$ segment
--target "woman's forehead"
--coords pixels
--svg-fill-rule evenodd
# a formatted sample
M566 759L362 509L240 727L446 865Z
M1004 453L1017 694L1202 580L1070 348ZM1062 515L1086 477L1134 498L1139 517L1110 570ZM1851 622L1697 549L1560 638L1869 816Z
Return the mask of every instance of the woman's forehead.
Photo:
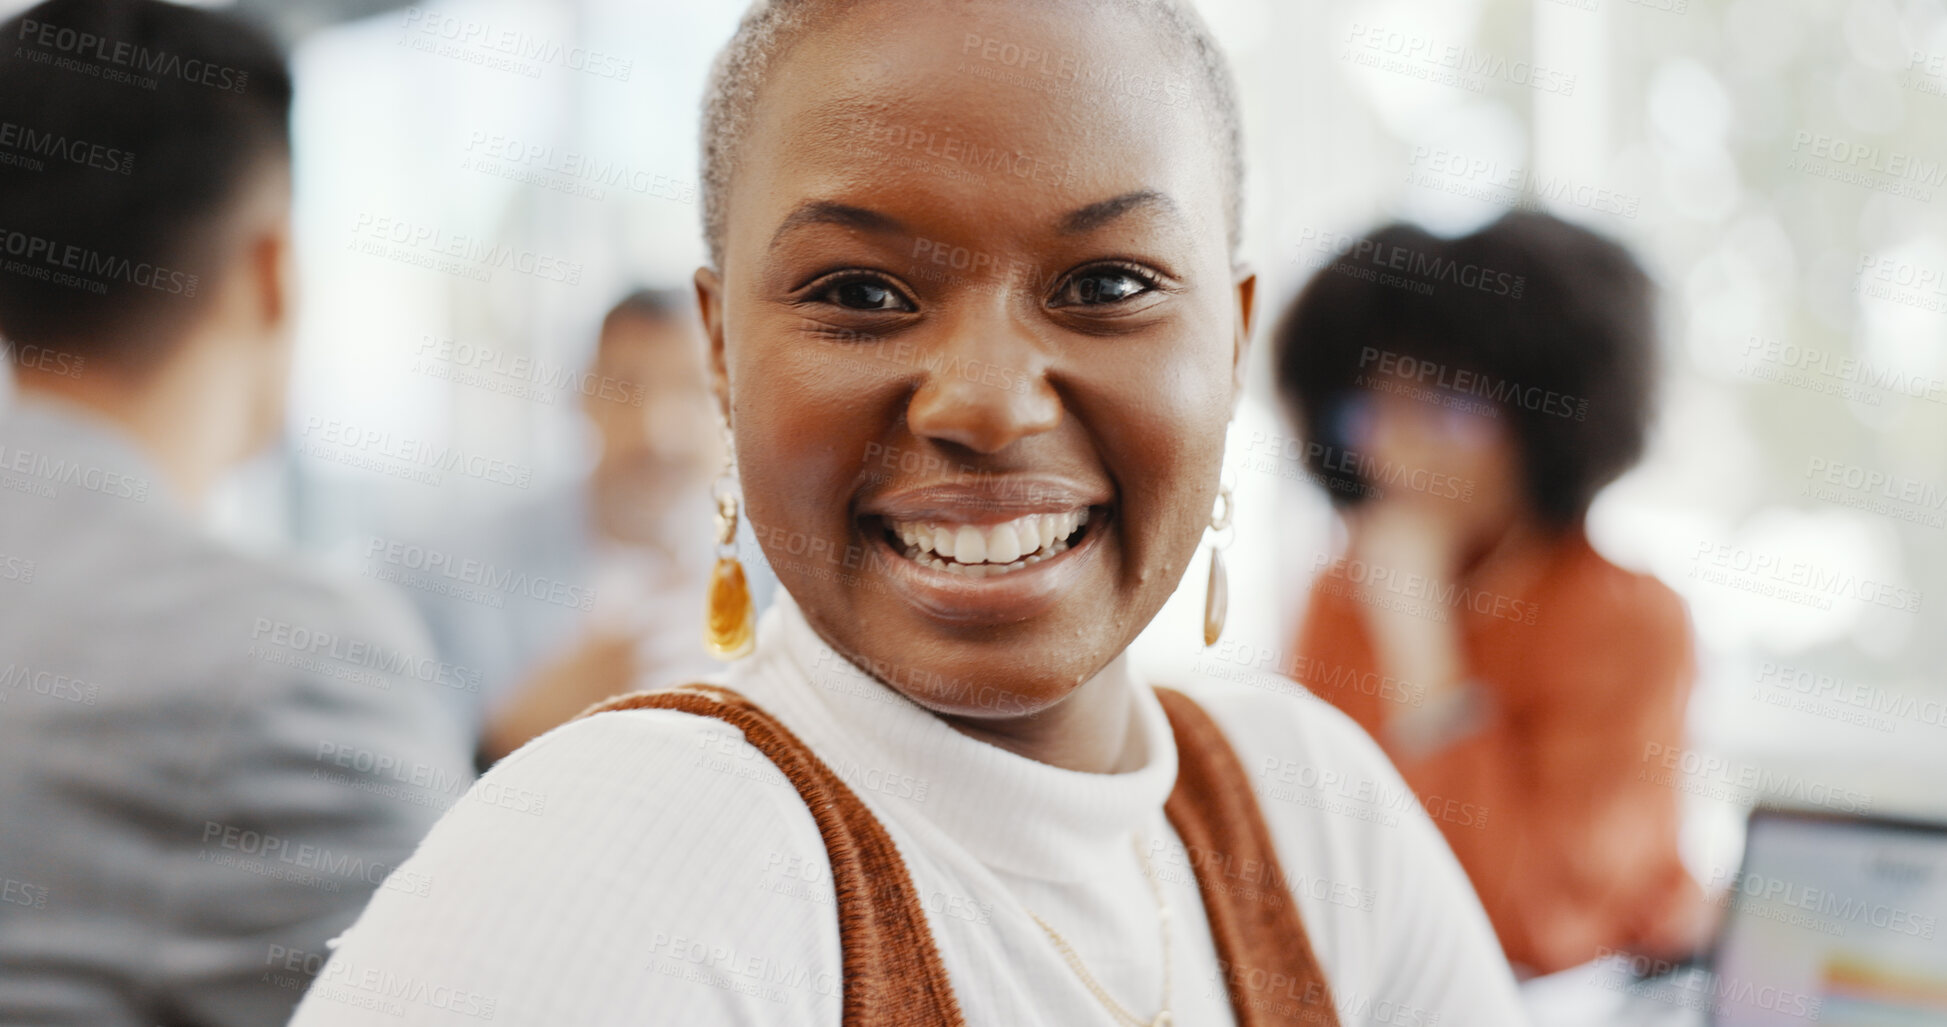
M1220 234L1224 231L1225 165L1200 100L1151 28L1131 16L1116 31L1074 27L1051 11L1025 12L1011 5L967 5L946 18L898 18L899 5L871 5L805 39L769 82L742 153L738 206L766 208L738 212L746 228L774 231L807 200L873 194L884 204L990 218L996 212L1053 226L1092 205L1131 195L1162 196L1165 212Z

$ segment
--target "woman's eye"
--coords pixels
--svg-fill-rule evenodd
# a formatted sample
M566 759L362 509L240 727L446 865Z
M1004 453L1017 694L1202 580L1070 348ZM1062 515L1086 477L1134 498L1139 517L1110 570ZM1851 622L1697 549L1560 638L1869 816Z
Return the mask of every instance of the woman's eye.
M854 279L835 283L824 290L818 298L846 309L868 311L909 311L913 308L900 293L881 282L867 279Z
M1112 304L1132 298L1150 290L1154 287L1152 282L1131 271L1111 269L1100 269L1077 275L1065 283L1055 298L1055 306Z

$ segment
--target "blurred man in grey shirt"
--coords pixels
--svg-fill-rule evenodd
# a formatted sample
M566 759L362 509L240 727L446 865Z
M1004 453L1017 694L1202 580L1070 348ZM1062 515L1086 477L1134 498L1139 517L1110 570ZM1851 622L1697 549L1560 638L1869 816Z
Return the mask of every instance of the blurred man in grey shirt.
M0 418L0 1023L281 1025L322 962L326 941L350 923L376 887L429 895L441 882L390 873L469 783L469 739L438 702L444 689L478 689L477 673L433 659L422 629L403 602L235 550L203 532L196 510L221 473L272 439L282 419L290 355L290 78L274 46L226 16L148 0L53 0L0 27L0 324L18 391ZM545 796L494 796L504 816L539 814Z

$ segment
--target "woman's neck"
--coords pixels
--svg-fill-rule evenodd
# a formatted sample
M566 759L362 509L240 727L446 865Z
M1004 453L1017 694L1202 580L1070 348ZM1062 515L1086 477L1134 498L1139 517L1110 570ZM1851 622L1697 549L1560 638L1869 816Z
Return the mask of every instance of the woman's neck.
M1518 594L1538 576L1549 562L1562 550L1563 544L1579 534L1580 528L1560 528L1547 524L1530 514L1525 513L1509 520L1503 528L1481 538L1463 557L1459 578L1481 588L1489 588L1507 594Z
M1057 703L1036 713L1009 717L983 717L934 711L915 698L914 702L960 733L1029 759L1063 769L1086 773L1122 773L1141 768L1148 758L1139 724L1139 714L1126 675L1098 671ZM806 622L824 645L864 672L873 662L848 653L808 617ZM874 675L879 684L903 695L899 689Z
M1024 757L1067 770L1088 773L1123 773L1142 767L1147 757L1142 745L1135 704L1125 681L1118 675L1096 675L1056 705L1035 714L1006 719L974 718L948 714L935 714L962 733Z

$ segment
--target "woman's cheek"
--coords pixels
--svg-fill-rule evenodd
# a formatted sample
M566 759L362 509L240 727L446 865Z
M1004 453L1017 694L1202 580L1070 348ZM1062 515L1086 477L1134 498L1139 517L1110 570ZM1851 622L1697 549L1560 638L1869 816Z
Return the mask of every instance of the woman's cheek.
M848 417L842 389L824 364L816 348L774 344L746 338L731 367L738 470L749 518L767 552L777 545L804 550L812 538L833 539L846 525L845 495L856 472L856 454L863 447L846 436L866 430L854 403Z

